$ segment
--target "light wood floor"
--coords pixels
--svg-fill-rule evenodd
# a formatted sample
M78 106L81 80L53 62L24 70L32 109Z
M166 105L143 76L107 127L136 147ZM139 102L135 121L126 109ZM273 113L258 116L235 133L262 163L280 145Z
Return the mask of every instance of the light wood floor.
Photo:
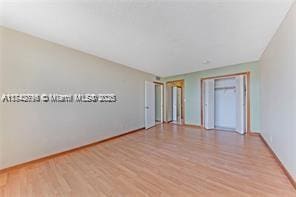
M14 197L20 196L105 196L229 196L296 196L296 192L269 151L258 136L243 136L230 132L205 131L197 128L168 124L157 126L148 130L144 130L109 141L84 149L31 165L0 175L0 196Z

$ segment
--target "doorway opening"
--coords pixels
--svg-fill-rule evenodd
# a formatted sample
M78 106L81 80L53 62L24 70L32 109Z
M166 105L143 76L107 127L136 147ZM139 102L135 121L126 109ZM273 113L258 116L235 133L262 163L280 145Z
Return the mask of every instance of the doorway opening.
M160 124L163 123L164 115L164 108L163 110L164 102L164 98L163 100L164 94L164 84L159 82L154 82L155 86L155 120L156 124Z
M249 131L250 120L249 105L249 73L241 73L237 74L217 77L206 78L202 79L201 84L201 102L202 126L207 129L213 129L231 131L235 131L241 134L244 134Z
M184 113L184 80L178 80L174 81L170 81L166 83L166 109L166 121L171 123L178 124L184 124L184 118L185 120Z

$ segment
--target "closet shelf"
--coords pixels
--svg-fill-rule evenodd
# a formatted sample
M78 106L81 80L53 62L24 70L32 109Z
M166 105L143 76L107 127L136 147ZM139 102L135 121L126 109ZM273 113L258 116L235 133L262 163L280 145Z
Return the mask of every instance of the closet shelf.
M230 86L232 87L215 87L215 90L218 90L223 89L221 90L226 89L235 89L237 87L234 86Z

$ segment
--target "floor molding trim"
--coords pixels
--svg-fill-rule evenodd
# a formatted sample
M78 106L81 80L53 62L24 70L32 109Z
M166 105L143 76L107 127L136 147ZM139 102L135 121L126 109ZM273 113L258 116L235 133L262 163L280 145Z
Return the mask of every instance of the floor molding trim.
M123 136L128 135L141 130L145 129L145 127L142 127L137 129L129 131L126 132L118 135L101 140L91 143L74 148L64 151L56 153L46 156L36 159L22 163L15 165L2 169L0 169L0 175L8 172L9 171L21 168L31 164L40 162L53 158L73 152L89 147L94 146L101 143L115 139Z
M183 124L183 126L185 126L197 128L203 128L199 125L189 124Z
M260 132L254 131L250 131L246 132L247 135L254 136L260 136L261 135Z
M263 134L258 133L258 135L261 139L265 145L269 150L273 156L276 160L280 167L283 171L284 173L287 177L295 189L296 191L296 181L288 171L286 168L275 153L269 145L262 135Z

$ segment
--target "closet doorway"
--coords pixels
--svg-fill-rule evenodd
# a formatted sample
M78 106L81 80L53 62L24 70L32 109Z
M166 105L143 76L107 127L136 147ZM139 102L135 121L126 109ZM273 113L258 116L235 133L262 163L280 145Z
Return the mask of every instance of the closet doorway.
M201 99L202 123L203 127L207 129L213 129L231 131L235 131L241 134L245 134L249 129L249 86L249 73L241 73L232 75L216 77L206 78L202 79L201 83L202 95Z

